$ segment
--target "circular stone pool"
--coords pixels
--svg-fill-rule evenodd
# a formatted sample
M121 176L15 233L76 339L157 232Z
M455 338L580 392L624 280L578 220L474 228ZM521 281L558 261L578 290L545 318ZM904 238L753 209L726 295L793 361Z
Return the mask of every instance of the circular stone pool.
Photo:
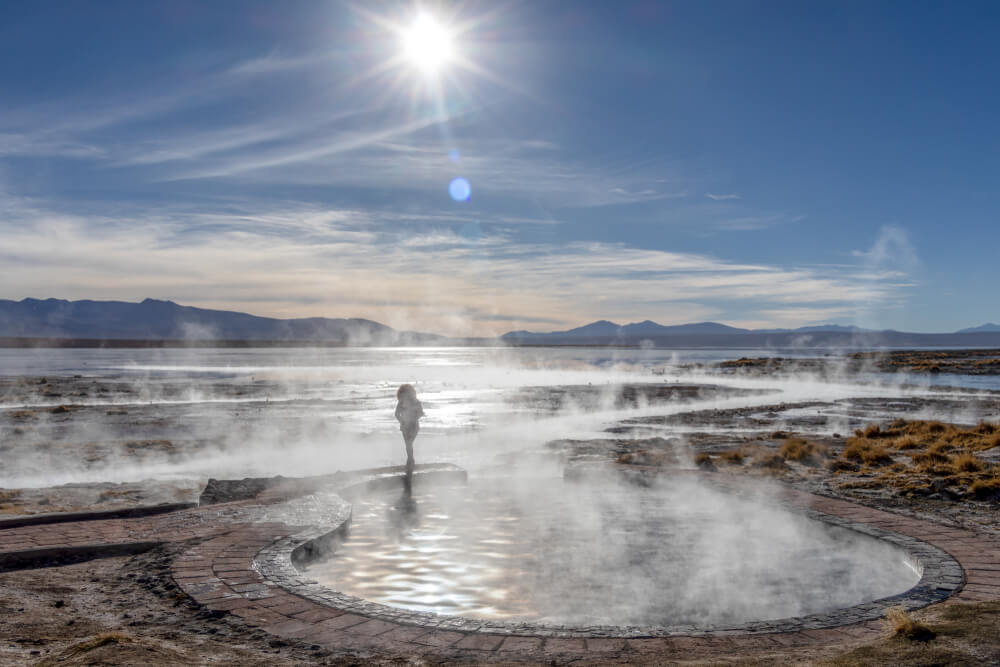
M539 476L529 479L478 478L463 486L441 486L406 497L397 494L365 497L354 503L351 533L330 557L309 566L309 575L332 590L394 607L476 618L565 625L719 626L821 613L900 593L915 585L921 576L904 552L891 544L787 512L759 499L730 495L692 480L669 480L650 488L608 480L577 483Z

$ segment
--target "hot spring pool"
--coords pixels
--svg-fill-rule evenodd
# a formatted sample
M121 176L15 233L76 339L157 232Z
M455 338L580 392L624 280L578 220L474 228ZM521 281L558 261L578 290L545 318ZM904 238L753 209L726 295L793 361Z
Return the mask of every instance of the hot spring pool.
M528 479L477 478L465 486L444 486L405 497L398 494L366 497L355 502L350 534L331 556L308 567L309 575L333 590L398 608L485 619L582 626L593 625L728 625L826 612L907 591L921 576L903 551L885 542L784 511L761 501L730 495L693 480L666 480L652 488L609 480L576 482L541 476Z

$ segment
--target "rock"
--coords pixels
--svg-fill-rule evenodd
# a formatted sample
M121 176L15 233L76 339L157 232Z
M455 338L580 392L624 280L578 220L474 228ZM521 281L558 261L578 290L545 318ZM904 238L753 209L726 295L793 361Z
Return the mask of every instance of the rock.
M199 505L208 505L254 498L263 491L283 481L285 478L281 476L262 478L245 478L241 480L220 480L213 478L209 479L199 499Z

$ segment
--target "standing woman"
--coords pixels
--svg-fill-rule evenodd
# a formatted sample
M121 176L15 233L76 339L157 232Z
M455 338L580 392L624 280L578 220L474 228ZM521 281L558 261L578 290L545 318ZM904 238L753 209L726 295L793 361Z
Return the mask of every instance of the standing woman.
M424 414L421 403L417 398L414 387L409 384L402 384L397 391L397 406L395 412L395 417L399 422L407 454L406 468L408 472L412 471L414 465L413 448L413 442L419 431L419 420Z

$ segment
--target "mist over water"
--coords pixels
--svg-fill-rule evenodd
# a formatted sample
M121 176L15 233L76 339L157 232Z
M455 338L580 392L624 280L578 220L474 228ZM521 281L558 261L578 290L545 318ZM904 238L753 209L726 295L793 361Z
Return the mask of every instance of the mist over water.
M506 475L473 477L467 487L443 487L416 494L410 502L389 493L357 501L350 537L327 559L307 568L308 575L338 591L393 606L448 615L572 625L729 625L830 611L901 592L916 584L921 576L903 553L890 545L843 529L833 529L768 505L766 488L760 498L735 498L691 479L665 476L650 486L635 486L609 474L572 482L536 469L531 472L510 469Z
M577 624L730 624L822 612L905 591L920 577L902 553L875 540L829 528L775 508L769 484L760 484L754 501L724 493L682 471L694 467L688 438L702 431L739 443L763 425L796 419L795 431L821 435L846 434L865 422L897 417L934 418L971 424L987 416L976 410L974 392L933 385L934 378L871 373L765 376L725 374L690 365L762 354L745 350L690 351L545 348L338 348L326 349L0 350L0 488L43 487L69 483L203 480L210 477L306 476L403 463L405 454L394 412L396 387L413 383L426 413L414 446L417 463L451 462L470 471L468 488L421 488L413 498L377 497L358 499L351 536L331 560L313 565L314 576L345 592L408 608L489 618ZM608 468L613 439L655 438L669 443L676 463L643 489L610 472L565 483L566 465ZM601 441L604 448L571 457L552 441ZM825 352L797 351L803 356L821 356Z
M403 448L393 413L395 387L404 382L414 383L426 412L416 446L418 462L450 461L472 469L489 464L500 453L539 448L552 439L608 437L605 429L624 421L694 410L762 406L784 401L835 400L888 395L950 395L926 379L904 388L898 376L879 376L878 380L754 377L713 374L679 369L679 365L763 354L759 351L532 348L328 348L316 349L0 350L0 375L9 381L0 397L3 436L26 432L7 455L0 479L3 487L42 486L72 482L116 482L159 479L321 474L345 469L400 464ZM710 384L728 389L709 397L623 405L614 400L619 385ZM72 396L35 391L45 375L71 378ZM566 393L557 401L547 399L546 391L568 387L585 388L586 392ZM123 442L168 441L161 447L123 448ZM658 435L683 434L685 428L676 426ZM73 405L69 414L58 414L57 406ZM818 351L798 350L797 354L816 357Z

